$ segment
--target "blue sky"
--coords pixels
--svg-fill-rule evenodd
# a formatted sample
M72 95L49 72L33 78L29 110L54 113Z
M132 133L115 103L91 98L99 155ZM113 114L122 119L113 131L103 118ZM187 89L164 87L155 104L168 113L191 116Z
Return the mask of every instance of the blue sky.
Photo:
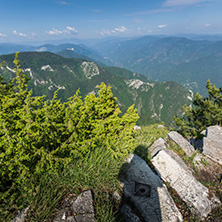
M169 35L185 33L212 34L222 34L222 0L0 0L0 42L18 42L39 41L69 38L99 38L111 36L126 36L149 35L157 35L162 34Z

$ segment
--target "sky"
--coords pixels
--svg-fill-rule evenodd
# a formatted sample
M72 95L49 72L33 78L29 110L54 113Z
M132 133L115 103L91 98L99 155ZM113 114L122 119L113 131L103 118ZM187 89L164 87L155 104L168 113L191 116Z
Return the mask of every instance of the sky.
M156 35L165 35L186 34L190 33L195 34L222 34L222 0L0 0L0 42L18 42L41 41L71 38L83 39L102 38L112 36L126 37L131 36Z

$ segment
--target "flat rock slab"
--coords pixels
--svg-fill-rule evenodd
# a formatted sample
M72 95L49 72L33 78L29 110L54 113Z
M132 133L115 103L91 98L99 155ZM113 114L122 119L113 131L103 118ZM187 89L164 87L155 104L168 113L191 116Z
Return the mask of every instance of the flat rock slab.
M205 136L203 139L203 153L208 156L213 160L218 163L222 165L222 128L219 126L209 126L206 131Z
M172 132L168 133L168 138L173 141L181 147L184 152L185 152L188 157L191 157L195 151L194 147L185 139L178 133L175 131L170 131Z
M153 222L176 222L183 221L183 217L177 208L173 200L169 194L166 187L162 182L160 178L155 174L153 172L143 159L142 159L136 155L130 155L125 164L124 169L124 178L121 179L124 185L123 189L123 193L126 198L130 201L130 205L133 205L136 210L139 214L134 221L138 221L138 216L143 221L148 222L152 221Z
M217 206L220 202L218 198L209 194L208 188L207 188L194 178L191 172L188 168L184 163L180 157L171 150L164 149L160 151L153 157L152 162L155 167L164 181L168 182L172 188L174 188L183 201L187 203L200 218L206 217L211 211L213 207Z

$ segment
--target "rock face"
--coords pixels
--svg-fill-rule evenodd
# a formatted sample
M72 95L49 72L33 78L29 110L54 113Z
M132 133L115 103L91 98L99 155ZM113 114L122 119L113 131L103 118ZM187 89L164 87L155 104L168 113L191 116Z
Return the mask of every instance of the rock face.
M219 199L214 196L211 196L207 188L194 178L191 172L186 165L179 156L172 151L173 150L162 149L153 157L152 162L155 167L164 181L168 182L172 188L174 188L180 197L186 202L188 206L190 206L199 217L202 218L206 217L210 212L213 207L220 203Z
M219 126L211 126L207 128L205 137L203 139L203 153L208 156L216 162L220 164L222 164L222 128Z
M172 140L181 147L188 157L191 157L195 151L193 146L178 133L174 131L172 131L168 134L168 138L171 140Z
M145 161L136 155L130 155L124 168L124 177L122 181L124 185L123 190L124 195L137 210L140 215L141 221L164 222L176 222L183 221L183 218L172 199L168 192L166 186L162 182L159 177L155 174L153 172L146 163ZM138 221L138 214L136 218L134 221ZM129 213L131 211L127 208Z
M88 190L83 192L76 198L76 199L73 203L69 204L71 203L67 204L70 206L65 206L61 211L56 217L53 221L54 222L67 222L65 221L74 222L94 222L94 212L93 203L92 194L90 190Z

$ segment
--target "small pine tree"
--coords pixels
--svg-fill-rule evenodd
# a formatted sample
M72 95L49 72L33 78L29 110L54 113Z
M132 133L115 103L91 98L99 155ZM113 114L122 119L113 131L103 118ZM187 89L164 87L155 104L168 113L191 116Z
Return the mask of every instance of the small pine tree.
M216 88L208 79L206 87L208 91L208 97L203 98L197 93L193 102L194 107L189 107L185 104L182 108L182 112L183 110L184 114L182 118L178 117L174 117L174 123L176 124L177 128L177 129L182 135L187 136L194 136L199 137L201 136L201 132L211 125L222 125L222 89L220 88Z

